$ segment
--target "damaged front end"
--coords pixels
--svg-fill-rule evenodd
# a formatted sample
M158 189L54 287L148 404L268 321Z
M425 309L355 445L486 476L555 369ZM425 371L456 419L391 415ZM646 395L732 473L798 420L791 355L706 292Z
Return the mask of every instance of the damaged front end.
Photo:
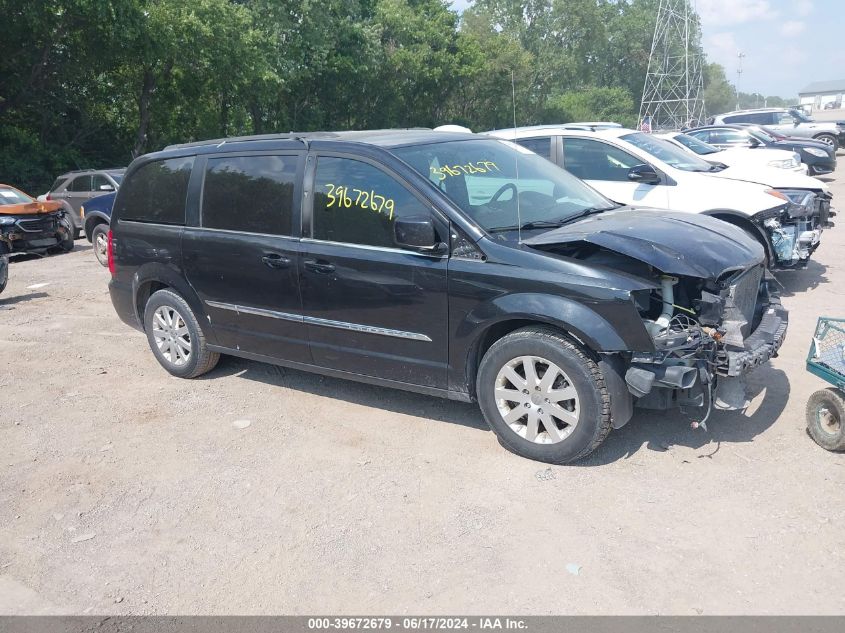
M641 291L636 299L638 309L654 341L654 352L633 352L624 380L641 408L666 409L682 406L704 406L727 410L742 409L748 406L743 376L776 355L785 337L788 319L786 311L773 291L773 278L761 263L739 271L732 271L715 280L708 280L660 275L660 291Z
M608 383L616 386L612 399L651 409L669 409L679 407L706 407L705 421L712 408L741 409L747 405L744 376L776 355L786 335L788 316L775 291L776 280L766 267L764 251L758 242L735 226L707 216L638 209L603 214L573 226L566 226L526 240L527 245L634 278L642 288L628 292L651 348L603 353ZM618 428L630 420L631 404L619 406L613 414L613 426Z
M785 189L777 191L787 202L783 205L759 213L752 217L752 221L769 241L772 255L772 267L778 269L793 269L806 267L812 254L819 246L823 229L833 226L831 219L836 214L831 209L831 194L824 192L816 192L798 189L794 190Z

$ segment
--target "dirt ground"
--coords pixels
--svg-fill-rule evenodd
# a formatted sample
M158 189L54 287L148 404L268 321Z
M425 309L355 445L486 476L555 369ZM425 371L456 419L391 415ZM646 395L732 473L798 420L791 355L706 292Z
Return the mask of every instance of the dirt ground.
M792 323L781 356L752 376L753 403L745 414L715 413L707 431L690 429L688 416L639 413L586 461L574 466L550 468L512 455L499 446L474 406L337 380L228 357L208 376L190 382L170 377L154 360L143 335L123 325L114 314L107 292L108 275L83 239L70 255L12 260L10 281L0 305L0 613L137 614L475 613L561 614L844 614L845 455L823 452L805 434L804 407L809 394L824 384L804 370L804 361L818 315L845 315L845 225L825 232L822 245L808 270L779 275ZM845 155L832 185L835 205L845 209Z

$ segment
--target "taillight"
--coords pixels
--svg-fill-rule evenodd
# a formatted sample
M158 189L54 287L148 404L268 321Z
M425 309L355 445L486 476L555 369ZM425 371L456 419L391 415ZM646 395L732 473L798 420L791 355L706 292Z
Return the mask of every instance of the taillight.
M112 276L115 276L116 271L114 257L113 234L112 230L109 230L107 236L107 253L108 269Z
M46 200L48 200L48 201L52 199L50 194L49 192L46 196Z

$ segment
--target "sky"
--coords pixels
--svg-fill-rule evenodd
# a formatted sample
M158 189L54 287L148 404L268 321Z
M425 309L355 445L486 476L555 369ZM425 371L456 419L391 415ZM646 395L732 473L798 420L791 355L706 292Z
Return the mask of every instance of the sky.
M741 92L760 93L766 96L796 97L800 89L814 81L845 79L845 44L842 33L845 22L845 0L692 0L702 19L703 45L709 61L718 63L725 67L727 77L732 83L737 83L738 53L744 53L739 88ZM471 0L453 0L452 7L459 12L471 4Z
M845 48L842 44L842 29L845 24L845 0L694 0L702 20L703 46L709 60L723 65L730 81L737 83L738 53L744 53L739 91L789 97L795 97L802 88L814 81L845 79Z

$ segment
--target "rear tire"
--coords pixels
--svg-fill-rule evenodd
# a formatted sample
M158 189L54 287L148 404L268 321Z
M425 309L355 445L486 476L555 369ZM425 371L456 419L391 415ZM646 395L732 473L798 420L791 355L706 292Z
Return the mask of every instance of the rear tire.
M841 390L833 388L827 388L815 392L810 396L806 408L807 430L814 441L823 448L830 451L845 451L845 395Z
M588 356L582 348L555 329L547 327L529 327L512 332L492 345L480 363L476 388L479 405L486 420L504 447L520 456L547 463L560 464L572 462L587 456L601 444L611 430L610 398L603 376L596 362Z
M108 265L108 257L107 246L109 225L105 224L97 224L94 228L91 234L91 239L95 256L100 264L106 268Z
M206 339L193 312L183 298L171 290L165 289L153 293L146 305L144 313L144 327L150 347L159 363L172 375L183 378L194 378L206 373L215 367L219 360L219 354L208 350Z

